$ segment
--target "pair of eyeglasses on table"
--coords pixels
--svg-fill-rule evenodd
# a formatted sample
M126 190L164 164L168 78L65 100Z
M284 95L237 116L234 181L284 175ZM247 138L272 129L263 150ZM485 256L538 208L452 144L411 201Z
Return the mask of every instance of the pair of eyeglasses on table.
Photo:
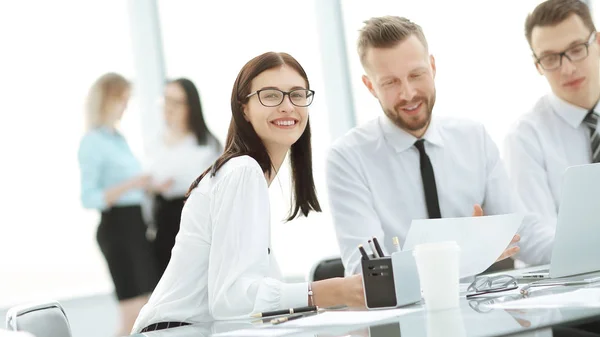
M479 276L471 283L467 289L467 293L466 298L468 299L479 296L489 294L496 293L513 290L518 288L518 282L516 278L512 276L508 275L498 275L494 276Z
M487 306L494 304L517 300L526 298L570 292L578 288L596 287L600 287L600 282L590 282L597 279L591 278L580 280L567 279L547 280L533 282L522 286L518 293L501 294L504 291L513 290L519 287L507 281L510 276L506 276L506 282L503 282L501 277L497 282L495 288L491 288L487 291L476 292L467 297L469 300L468 305L474 310L481 313L485 313L493 310ZM481 284L485 280L475 280ZM485 285L477 289L484 289ZM483 296L490 293L492 295Z

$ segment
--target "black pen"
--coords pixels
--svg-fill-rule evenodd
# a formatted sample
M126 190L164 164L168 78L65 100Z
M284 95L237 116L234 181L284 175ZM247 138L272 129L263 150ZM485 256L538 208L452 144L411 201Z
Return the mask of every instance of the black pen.
M336 306L332 306L323 308L319 307L316 312L311 312L303 313L308 316L308 314L318 313L326 311L336 311L340 310L347 309L347 305L334 305ZM273 318L263 318L251 322L254 324L264 323L268 323L271 321L275 319Z
M307 307L302 307L286 309L267 312L259 313L251 315L251 317L256 318L283 315L299 313L302 313L314 311L318 311L320 307L316 306L305 306Z
M379 256L379 257L383 257L385 256L381 247L378 242L377 238L375 237L372 238L372 239L376 249Z
M294 320L300 318L307 317L312 315L315 313L310 313L308 314L300 314L292 315L274 319L271 320L271 324L275 325L283 323Z
M370 260L370 259L368 255L362 245L361 243L358 247L359 250L362 256L362 259L365 260Z

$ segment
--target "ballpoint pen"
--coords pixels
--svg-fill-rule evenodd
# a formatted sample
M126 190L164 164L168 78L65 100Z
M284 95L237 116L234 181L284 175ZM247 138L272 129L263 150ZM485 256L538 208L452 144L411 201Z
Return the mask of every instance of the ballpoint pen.
M256 318L258 318L274 316L290 314L301 313L315 311L319 311L320 308L317 306L306 306L304 307L292 308L280 310L265 312L255 314L251 315L251 317Z
M308 316L310 314L314 314L326 311L336 311L345 309L348 307L345 305L334 305L336 306L332 306L323 308L319 307L317 311L309 312L304 313L305 316ZM255 320L250 323L254 324L262 324L271 322L271 321L275 319L271 317L265 317L267 318L263 318ZM300 315L298 314L293 314L296 315Z
M301 313L303 314L298 314L286 316L285 317L277 318L271 320L271 324L275 325L283 323L297 319L305 317L307 317L317 314L315 313L311 313L305 314L307 313Z

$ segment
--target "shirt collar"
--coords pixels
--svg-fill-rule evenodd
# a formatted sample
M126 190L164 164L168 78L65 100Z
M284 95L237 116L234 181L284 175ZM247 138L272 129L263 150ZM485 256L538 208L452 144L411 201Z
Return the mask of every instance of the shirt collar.
M388 144L394 148L398 152L402 152L413 146L418 139L409 133L395 125L386 115L379 117L379 123L381 127L384 138ZM436 118L432 118L426 131L422 138L428 142L437 146L442 146L444 145L439 128L439 123Z
M569 125L574 128L578 128L581 124L588 113L588 110L565 101L553 93L550 93L549 98L550 103L556 114L560 116ZM600 108L596 106L594 109L594 113L598 114L597 110Z

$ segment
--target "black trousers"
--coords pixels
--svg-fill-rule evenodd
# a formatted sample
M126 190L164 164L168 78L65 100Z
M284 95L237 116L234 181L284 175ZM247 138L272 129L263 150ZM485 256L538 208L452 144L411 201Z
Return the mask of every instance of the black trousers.
M124 300L151 293L154 289L159 279L151 244L146 238L146 231L147 227L143 219L141 207L137 206L115 206L101 213L101 221L97 230L97 241L106 260L115 288L116 294L119 300Z
M156 228L156 236L154 242L154 250L157 262L158 274L162 276L170 260L172 250L175 243L175 239L180 227L181 212L184 204L185 198L167 199L158 194L154 199L154 207L153 212Z

